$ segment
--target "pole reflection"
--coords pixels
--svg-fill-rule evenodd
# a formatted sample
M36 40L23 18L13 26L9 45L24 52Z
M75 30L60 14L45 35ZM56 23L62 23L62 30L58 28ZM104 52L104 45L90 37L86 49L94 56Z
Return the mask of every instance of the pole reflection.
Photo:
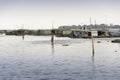
M52 60L54 60L54 55L55 57L54 52L55 52L54 47L54 43L51 43L51 49L52 51L51 52Z
M54 30L52 28L51 32L52 36L51 37L51 42L52 54L52 60L54 60Z
M94 72L95 69L95 62L94 64L95 60L95 54L96 53L92 52L92 56L91 60L93 69Z

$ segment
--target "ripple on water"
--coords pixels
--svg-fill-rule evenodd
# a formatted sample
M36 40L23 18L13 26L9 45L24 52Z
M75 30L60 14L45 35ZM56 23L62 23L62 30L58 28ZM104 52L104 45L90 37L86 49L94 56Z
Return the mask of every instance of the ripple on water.
M0 43L2 47L0 47L0 80L119 80L120 78L120 57L118 53L119 53L120 46L117 44L110 43L106 42L107 41L102 38L103 39L95 39L96 41L101 40L102 40L102 42L98 44L99 43L95 43L95 52L94 61L91 66L91 55L92 57L91 50L91 40L89 39L84 39L86 40L81 39L77 39L61 38L59 39L55 37L54 55L54 59L51 59L52 55L51 57L52 52L49 52L52 50L51 47L50 37L46 37L40 36L36 37L32 36L33 37L27 37L24 41L19 39L17 36L13 36L15 37L10 37L5 40L0 40L1 41ZM61 45L65 43L66 44L73 44L65 47ZM44 41L43 38L45 38L46 39Z

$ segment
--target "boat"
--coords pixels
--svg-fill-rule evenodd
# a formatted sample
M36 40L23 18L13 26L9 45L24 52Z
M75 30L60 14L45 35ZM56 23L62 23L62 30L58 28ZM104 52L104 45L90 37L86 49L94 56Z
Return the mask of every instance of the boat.
M114 40L110 41L113 43L120 43L120 39L116 39Z
M0 33L0 37L3 37L7 34L4 33Z

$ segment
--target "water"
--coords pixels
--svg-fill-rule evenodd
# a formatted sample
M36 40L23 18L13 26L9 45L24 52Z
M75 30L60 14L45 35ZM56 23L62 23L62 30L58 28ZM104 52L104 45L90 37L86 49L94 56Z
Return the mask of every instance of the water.
M96 39L94 40L95 48L95 53L94 57L92 57L91 40L89 39L79 39L61 38L55 37L55 42L54 46L52 46L50 41L51 37L49 36L25 36L25 41L24 39L23 41L21 36L7 36L3 37L0 37L0 80L119 80L120 78L120 44L118 43L111 43L111 39L112 40L116 38L105 38ZM69 46L64 46L62 45L66 44ZM97 41L101 41L98 44Z

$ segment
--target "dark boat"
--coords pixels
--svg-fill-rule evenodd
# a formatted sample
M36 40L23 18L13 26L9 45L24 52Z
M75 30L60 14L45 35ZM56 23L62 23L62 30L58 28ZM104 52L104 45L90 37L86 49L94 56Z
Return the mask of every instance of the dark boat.
M116 43L120 43L120 39L114 39L116 40L112 40L111 42Z

